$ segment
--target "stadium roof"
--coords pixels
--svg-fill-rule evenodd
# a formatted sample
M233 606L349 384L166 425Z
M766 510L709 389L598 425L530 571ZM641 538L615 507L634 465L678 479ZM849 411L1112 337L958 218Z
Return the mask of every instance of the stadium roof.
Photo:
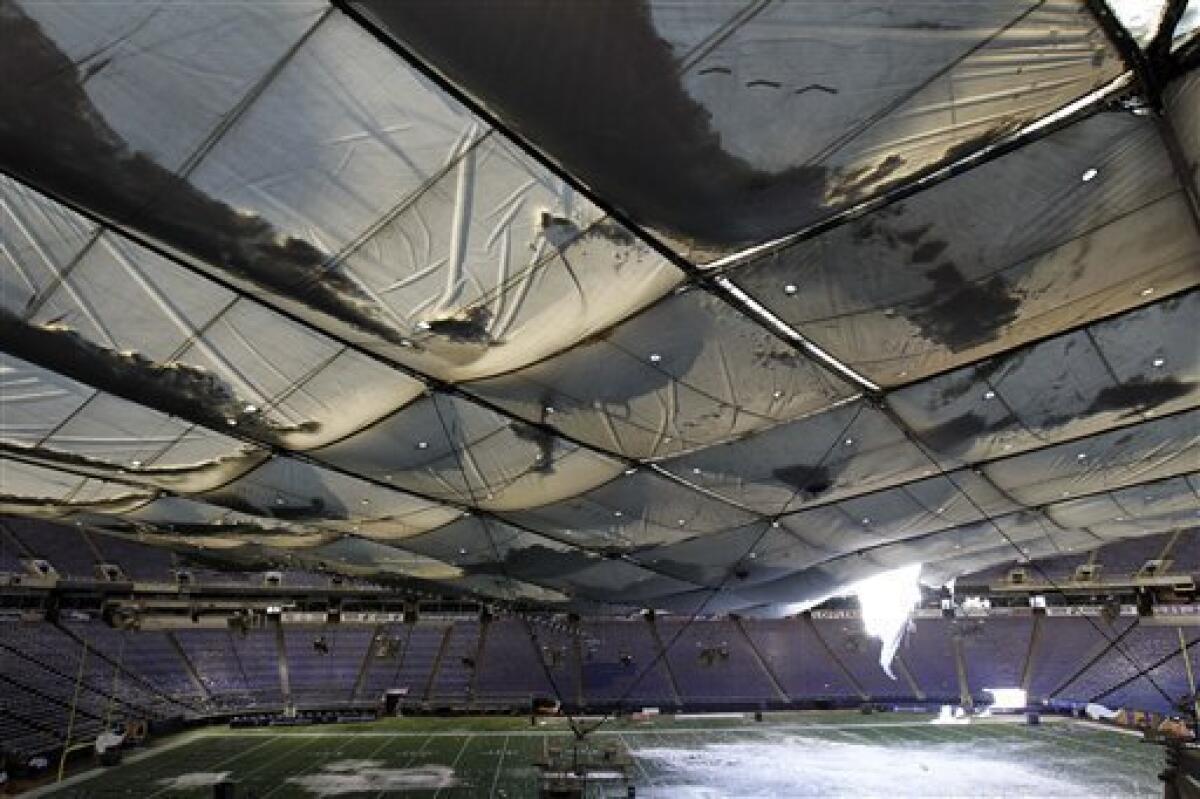
M444 590L567 607L777 612L879 571L918 561L931 584L999 561L1093 548L1113 539L1196 525L1200 511L1200 202L1200 82L1193 17L1180 3L1041 2L679 2L289 0L281 3L0 2L1 512L64 519L178 548L312 564Z

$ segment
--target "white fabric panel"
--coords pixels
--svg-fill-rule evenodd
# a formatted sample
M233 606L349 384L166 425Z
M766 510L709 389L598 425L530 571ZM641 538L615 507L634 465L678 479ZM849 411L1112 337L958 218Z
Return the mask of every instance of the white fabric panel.
M96 233L96 227L30 189L0 174L0 308L21 316L49 291L54 289L60 279L63 266L70 263L86 248Z
M92 389L68 378L0 352L0 437L6 443L27 447L37 446L91 398L96 392Z
M425 389L421 382L348 351L332 341L249 301L239 301L211 323L198 340L176 360L195 365L221 376L227 383L240 389L237 395L269 420L289 446L304 449L339 439L360 430L417 397Z
M303 239L332 256L363 234L386 213L404 203L453 162L470 142L484 132L483 126L346 17L335 11L314 32L192 173L190 182L199 190L234 207L257 214L276 228L279 236Z
M28 321L35 324L58 324L73 330L86 339L110 350L134 352L159 363L170 360L236 298L233 293L179 268L167 260L125 239L107 232L80 257L61 284Z
M735 590L742 585L773 580L831 558L831 552L802 542L783 527L759 522L732 530L650 549L634 554L633 558L646 566L697 584L714 587L726 582Z
M812 340L877 382L888 385L908 382L1197 284L1200 239L1155 126L1147 119L1130 114L1100 113L904 200L734 272L736 282Z
M1092 325L1081 330L893 391L887 396L889 405L925 444L940 454L971 463L1017 453L1046 443L1073 438L1200 404L1200 348L1196 347L1194 331L1200 326L1200 292L1193 291Z
M676 2L603 5L456 3L355 1L365 14L597 191L697 262L801 229L843 207L976 149L1100 86L1124 70L1094 20L1078 0L872 3L821 2L705 3L683 13Z
M0 457L0 513L22 516L49 517L69 516L74 513L93 511L125 513L143 505L154 497L154 492L123 484L79 476L55 469Z
M84 75L83 89L106 123L128 143L129 148L172 170L183 166L251 90L319 18L328 6L321 0L300 0L284 3L225 2L221 3L181 3L160 1L127 3L61 2L49 3L18 0L21 8ZM48 82L45 91L54 92L54 79L71 79L62 75L26 76Z
M1056 522L1065 526L1091 527L1109 522L1124 522L1151 518L1169 514L1194 512L1200 508L1200 498L1190 480L1198 479L1195 473L1191 475L1178 477L1072 501L1057 503L1046 510Z
M782 513L812 503L825 502L936 474L935 468L917 447L913 446L885 415L861 400L766 430L725 445L711 447L661 464L664 469L731 501L765 514Z
M826 171L824 205L832 209L870 196L959 153L959 146L981 137L986 141L1056 109L1100 86L1121 71L1119 60L1080 3L1070 0L1045 3L990 2L863 4L852 10L843 2L793 2L773 3L699 61L684 75L685 90L707 110L726 150L764 172L779 173L794 165L820 163Z
M613 222L601 219L601 211L495 134L466 151L448 171L353 250L341 264L385 310L416 346L402 355L407 362L445 379L466 380L519 368L547 356L615 322L656 299L682 280L684 275Z
M1141 424L988 464L983 470L996 485L1020 502L1031 506L1046 504L1080 494L1093 493L1145 482L1194 470L1200 461L1200 412L1193 411L1146 422Z
M237 480L203 495L204 500L253 515L293 520L314 528L346 532L358 532L380 539L401 538L447 523L458 516L458 512L406 494L285 457L276 457Z
M317 457L344 468L427 495L495 510L507 510L545 504L592 488L619 473L624 465L518 422L514 422L477 405L438 393L420 400L368 430L315 452Z
M688 291L673 296L570 351L513 374L471 384L470 390L526 418L543 420L581 440L634 457L656 459L689 451L825 408L854 394L852 387L812 363L768 331L752 323L706 292Z
M610 551L628 551L711 534L749 523L755 518L752 514L679 485L645 468L630 474L624 474L597 488L562 501L530 510L509 512L504 516L517 523L583 548Z
M403 576L427 579L450 579L458 576L462 573L456 568L424 556L372 541L347 536L296 555L305 561L345 567L358 567L362 574L376 576Z

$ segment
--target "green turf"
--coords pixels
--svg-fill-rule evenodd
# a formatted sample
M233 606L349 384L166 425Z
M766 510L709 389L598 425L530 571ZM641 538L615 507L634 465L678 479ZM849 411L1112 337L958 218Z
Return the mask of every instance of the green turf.
M457 785L439 790L392 790L331 794L344 797L387 796L440 797L533 797L537 772L531 764L546 746L571 740L564 724L557 720L533 728L527 719L479 718L471 719L393 719L370 724L253 730L205 729L142 754L138 761L80 776L75 782L40 794L58 797L211 797L209 786L172 791L161 780L202 772L230 772L241 797L310 797L319 795L290 780L328 776L327 765L350 760L374 762L381 769L408 769L424 766L450 766ZM966 726L933 726L923 718L898 714L774 714L763 725L744 719L661 719L651 724L607 723L594 739L599 743L619 741L635 753L645 750L647 757L635 757L633 773L639 796L727 796L737 775L721 775L727 785L708 786L697 794L695 774L685 775L671 757L677 751L702 753L723 747L752 752L757 747L803 740L797 756L821 758L821 744L887 748L918 760L932 753L1004 754L1008 761L1017 761L1047 775L1069 774L1077 784L1087 784L1087 792L1063 794L1073 796L1150 797L1162 795L1156 776L1161 767L1161 751L1133 737L1077 724L1058 722L1031 728L1020 724L983 723ZM905 796L973 795L967 786L929 785L916 789L909 785ZM855 788L847 786L844 795L855 795ZM815 795L797 788L796 795Z

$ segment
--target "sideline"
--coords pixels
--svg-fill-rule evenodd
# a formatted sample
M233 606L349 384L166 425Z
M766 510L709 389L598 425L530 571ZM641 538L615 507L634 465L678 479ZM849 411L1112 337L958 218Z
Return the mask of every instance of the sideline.
M122 758L121 765L114 767L97 766L75 773L61 781L48 783L20 794L23 797L42 797L91 779L125 765L138 763L163 753L212 735L211 728L203 728L195 730L187 731L160 743Z

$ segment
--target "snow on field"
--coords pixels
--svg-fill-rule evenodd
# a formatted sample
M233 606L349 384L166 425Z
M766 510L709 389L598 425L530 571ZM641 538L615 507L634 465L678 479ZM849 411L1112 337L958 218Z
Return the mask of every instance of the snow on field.
M907 743L883 746L789 736L777 739L742 743L713 743L685 748L665 747L635 748L635 756L653 772L660 785L638 795L695 799L755 799L771 797L883 797L899 799L914 797L1066 797L1081 799L1096 796L1095 788L1073 780L1067 775L1040 770L1021 757L1022 746L972 746L964 744Z

